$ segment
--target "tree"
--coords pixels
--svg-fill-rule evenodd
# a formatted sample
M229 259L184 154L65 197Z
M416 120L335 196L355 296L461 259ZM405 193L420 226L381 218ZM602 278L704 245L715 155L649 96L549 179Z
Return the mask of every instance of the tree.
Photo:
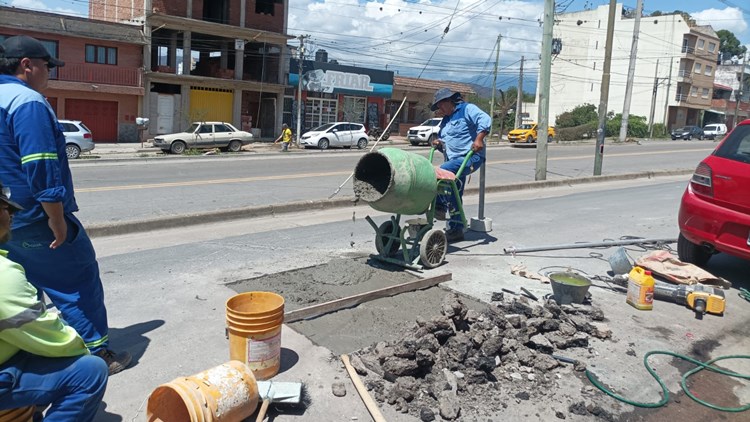
M731 31L722 29L716 32L720 40L720 45L719 49L722 59L737 56L741 57L747 51L747 47L741 44L741 43Z
M585 124L598 121L598 114L596 108L593 104L584 104L574 108L570 111L565 112L558 115L555 122L557 127L562 128L579 126Z

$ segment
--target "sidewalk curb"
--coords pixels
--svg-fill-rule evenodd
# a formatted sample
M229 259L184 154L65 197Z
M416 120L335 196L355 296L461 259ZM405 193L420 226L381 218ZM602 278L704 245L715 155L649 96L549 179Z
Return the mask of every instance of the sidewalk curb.
M299 201L286 203L238 208L197 213L167 216L159 218L153 218L112 223L104 223L88 225L86 230L91 238L146 232L154 230L165 229L256 217L261 217L298 212L302 210L322 210L350 206L355 203L355 197L348 196L335 199L330 199ZM518 191L530 189L567 186L612 181L662 177L693 174L694 169L673 169L675 170L652 171L556 180L523 182L500 185L485 186L485 192L489 193ZM478 194L479 188L466 188L466 194L472 195Z

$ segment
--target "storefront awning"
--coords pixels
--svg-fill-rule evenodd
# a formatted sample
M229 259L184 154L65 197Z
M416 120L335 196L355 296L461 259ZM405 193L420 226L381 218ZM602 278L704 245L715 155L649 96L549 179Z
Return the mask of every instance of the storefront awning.
M705 110L705 112L708 112L721 115L725 115L726 114L725 112L716 110L708 109L709 110Z

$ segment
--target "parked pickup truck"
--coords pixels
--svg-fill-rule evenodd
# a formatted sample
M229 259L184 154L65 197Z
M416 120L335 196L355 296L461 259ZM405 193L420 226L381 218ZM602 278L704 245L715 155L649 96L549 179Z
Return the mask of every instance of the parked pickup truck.
M508 139L510 143L535 143L538 137L537 130L537 123L526 123L508 133ZM549 126L548 129L548 142L552 141L555 135L554 127Z
M408 130L407 138L411 145L416 146L423 143L430 145L437 136L439 129L439 125L443 118L431 118L422 123L418 126L412 127Z

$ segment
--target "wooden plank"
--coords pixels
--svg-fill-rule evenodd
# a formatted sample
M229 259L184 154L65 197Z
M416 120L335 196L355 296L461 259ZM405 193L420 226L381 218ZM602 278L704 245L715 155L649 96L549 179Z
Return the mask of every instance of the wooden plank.
M380 298L392 296L402 293L432 287L438 284L452 279L452 273L448 273L437 276L421 279L375 290L303 308L284 313L284 323L290 323L305 319L308 319L351 307Z
M372 418L374 422L386 422L386 420L380 411L378 406L369 394L366 388L352 366L351 367L349 356L343 353L340 357L355 387Z

